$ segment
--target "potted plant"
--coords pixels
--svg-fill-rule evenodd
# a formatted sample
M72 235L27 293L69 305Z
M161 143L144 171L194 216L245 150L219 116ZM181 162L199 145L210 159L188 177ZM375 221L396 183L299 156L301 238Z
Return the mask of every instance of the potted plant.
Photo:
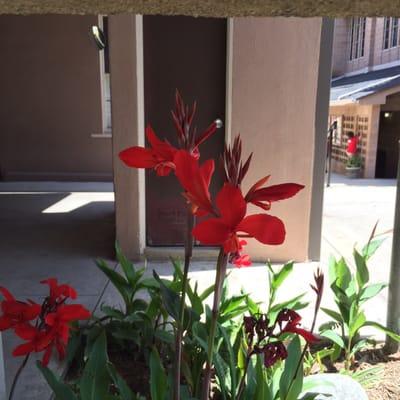
M362 169L362 159L360 155L359 154L355 154L348 158L348 160L346 166L346 176L349 178L354 179L361 178L362 174L361 175Z

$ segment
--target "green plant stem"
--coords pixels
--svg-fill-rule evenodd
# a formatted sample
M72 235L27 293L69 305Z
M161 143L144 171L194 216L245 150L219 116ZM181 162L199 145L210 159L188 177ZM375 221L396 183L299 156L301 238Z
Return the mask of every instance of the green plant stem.
M292 387L295 380L299 371L300 367L302 364L306 353L309 347L309 343L307 342L302 352L299 360L294 374L291 382L290 382L288 390L284 400L286 400L291 388ZM315 328L316 322L317 317L319 309L319 305L317 301L317 303L314 312L313 322L312 323L310 331L312 335Z
M193 247L193 239L192 232L194 224L194 217L189 207L187 214L186 236L185 241L185 252L184 267L182 281L182 289L179 313L179 318L175 340L175 365L173 377L173 400L180 400L180 391L181 369L182 349L182 345L184 326L184 319L185 303L188 284L188 276Z
M251 353L248 353L246 357L244 373L242 377L240 382L237 396L237 400L240 400L241 397L245 386L245 380L247 373L248 366L251 359Z
M209 398L210 387L214 350L214 346L221 299L222 290L226 272L228 256L224 252L223 248L221 248L218 258L215 285L213 304L209 335L208 337L207 358L203 378L203 383L201 400L208 400Z
M347 345L345 366L346 371L349 371L351 366L351 355L350 357L351 351L352 342L352 338L349 334L348 340L348 344Z
M25 357L23 361L17 371L12 383L9 395L8 400L12 400L17 383L20 376L29 359L30 355L30 353L28 353Z

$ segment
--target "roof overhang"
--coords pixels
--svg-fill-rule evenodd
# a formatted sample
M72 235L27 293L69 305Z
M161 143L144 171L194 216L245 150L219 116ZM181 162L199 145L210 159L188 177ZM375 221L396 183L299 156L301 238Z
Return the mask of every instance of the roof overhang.
M334 100L330 101L330 106L337 106L350 105L354 105L358 104L358 101L351 99L346 99L342 100Z
M112 14L121 13L152 14L206 16L219 17L242 16L290 16L307 17L326 16L330 17L361 16L380 16L387 15L400 16L400 9L397 1L389 0L365 0L361 1L345 0L241 0L101 0L0 0L0 14Z

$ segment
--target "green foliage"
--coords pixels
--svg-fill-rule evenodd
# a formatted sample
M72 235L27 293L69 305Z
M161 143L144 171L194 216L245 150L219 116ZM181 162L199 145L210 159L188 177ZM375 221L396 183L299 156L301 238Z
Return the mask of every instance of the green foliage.
M118 373L113 365L109 362L107 354L107 343L104 331L97 339L93 346L84 368L82 376L75 384L71 383L68 384L61 381L49 368L45 367L38 361L37 366L53 391L56 400L97 400L101 399L124 400L144 400L144 398L133 393L127 384Z
M120 295L122 302L120 306L101 305L101 316L95 316L89 326L78 331L71 340L69 360L78 366L80 378L65 384L48 369L38 366L59 400L90 400L94 399L139 400L108 358L107 349L127 354L135 361L147 366L148 386L142 393L154 400L166 400L171 398L173 363L175 347L175 333L179 325L179 310L183 280L180 261L172 260L174 271L172 279L162 279L155 271L151 277L146 276L145 269L136 269L130 261L126 259L117 246L116 252L119 264L118 268L112 268L100 259L96 265L108 278ZM296 400L302 388L303 370L300 364L298 374L293 376L301 355L301 345L298 339L293 339L288 349L289 355L287 362L280 362L268 369L264 367L263 355L259 355L248 360L246 338L243 327L244 314L257 316L264 311L262 305L256 302L245 292L231 294L226 278L222 291L213 353L216 397L227 400L279 400ZM184 312L181 399L186 400L199 399L201 394L202 376L208 350L208 333L210 328L212 313L207 303L214 290L213 285L201 291L189 282ZM282 302L276 301L278 293L293 270L293 263L289 262L280 268L275 268L268 264L269 288L267 312L272 322L283 308L301 309L307 305L302 301L303 293ZM239 387L243 380L243 389Z
M396 340L400 340L400 337L393 332L381 325L375 322L367 320L364 308L365 303L379 294L387 285L382 283L372 284L369 283L370 279L368 265L368 261L373 254L377 251L383 240L373 240L371 236L371 240L364 247L360 253L356 248L353 253L355 268L355 272L351 271L346 261L343 257L338 260L331 257L329 267L330 287L334 295L337 310L322 308L322 310L334 320L320 326L321 335L332 342L332 352L328 353L332 360L336 360L343 352L345 359L345 367L349 370L352 365L356 353L362 349L368 344L367 340L361 338L360 331L363 327L370 326L382 331Z

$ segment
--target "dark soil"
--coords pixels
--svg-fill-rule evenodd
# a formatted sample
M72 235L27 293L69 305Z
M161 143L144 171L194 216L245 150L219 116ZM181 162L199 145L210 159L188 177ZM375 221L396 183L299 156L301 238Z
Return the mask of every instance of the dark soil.
M148 368L144 361L136 360L133 359L132 355L126 352L109 350L109 358L116 368L119 374L122 376L134 393L139 393L147 398L150 398L149 387L149 376L150 376Z

